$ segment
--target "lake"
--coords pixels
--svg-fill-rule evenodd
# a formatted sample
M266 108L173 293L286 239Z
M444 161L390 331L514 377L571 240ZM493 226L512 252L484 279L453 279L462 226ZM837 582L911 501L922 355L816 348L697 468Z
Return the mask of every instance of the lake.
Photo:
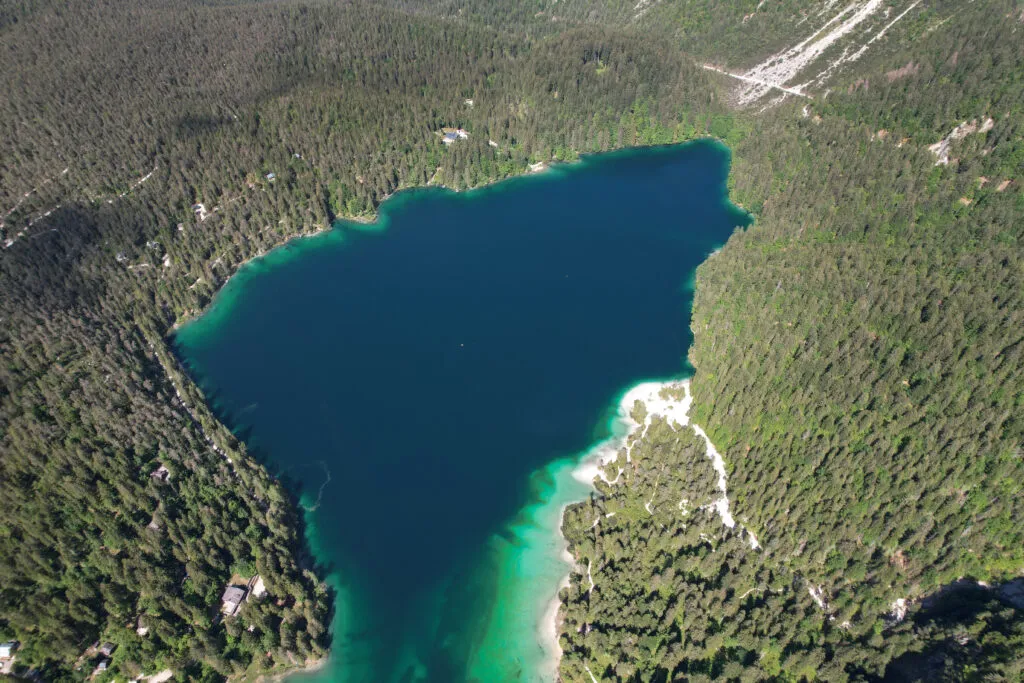
M461 194L438 188L403 191L384 202L375 225L340 222L323 235L291 242L240 268L203 316L178 330L173 346L219 416L271 470L294 482L306 513L308 541L338 592L331 657L324 669L294 679L349 682L543 681L552 679L554 656L544 637L552 599L568 570L557 529L562 505L587 495L588 487L570 476L581 455L612 434L618 397L638 381L685 376L694 270L749 218L727 201L728 150L717 142L701 141L685 145L609 153Z

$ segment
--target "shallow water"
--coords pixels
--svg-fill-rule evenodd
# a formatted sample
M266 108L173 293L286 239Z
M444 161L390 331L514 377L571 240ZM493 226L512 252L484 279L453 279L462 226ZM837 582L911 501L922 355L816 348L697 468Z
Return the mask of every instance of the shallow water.
M581 454L612 434L617 396L640 380L685 374L692 279L696 267L748 218L725 199L729 152L713 142L591 156L576 164L462 194L436 189L402 192L385 202L375 227L343 223L321 236L292 242L243 267L217 297L209 312L176 333L175 348L222 418L270 467L300 484L311 546L339 591L331 659L324 669L302 680L365 682L543 681L552 678L552 653L542 646L545 615L567 569L556 530L562 505L587 495L587 487L569 476Z

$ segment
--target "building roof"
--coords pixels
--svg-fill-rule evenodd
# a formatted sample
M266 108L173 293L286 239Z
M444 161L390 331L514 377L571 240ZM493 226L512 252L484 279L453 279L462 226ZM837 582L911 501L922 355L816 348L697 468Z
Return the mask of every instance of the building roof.
M222 601L221 612L229 616L233 616L240 607L246 595L246 590L236 586L227 587L222 596Z
M115 649L116 649L117 645L111 642L104 642L100 648L100 652L108 656L112 654Z
M7 641L9 642L0 643L0 657L7 658L11 657L17 649L18 645L18 641Z

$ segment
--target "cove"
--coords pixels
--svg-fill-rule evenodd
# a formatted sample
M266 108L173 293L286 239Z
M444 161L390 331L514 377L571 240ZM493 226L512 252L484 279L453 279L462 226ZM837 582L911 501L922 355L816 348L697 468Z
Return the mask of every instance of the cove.
M685 145L609 153L462 194L436 188L404 191L385 201L374 226L340 222L321 236L291 242L242 267L220 292L207 312L175 333L174 348L217 414L271 469L299 486L311 548L337 590L331 655L324 668L293 680L383 683L553 680L551 601L568 570L558 529L562 505L587 496L588 486L570 476L584 453L612 435L617 398L638 381L685 375L694 269L749 218L727 200L728 149L715 142L701 141Z

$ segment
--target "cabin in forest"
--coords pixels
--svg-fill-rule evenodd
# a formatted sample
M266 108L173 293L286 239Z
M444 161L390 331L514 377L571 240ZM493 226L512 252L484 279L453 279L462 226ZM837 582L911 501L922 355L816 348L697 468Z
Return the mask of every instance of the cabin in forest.
M0 660L11 659L18 648L19 643L16 641L7 641L9 642L0 643Z
M441 129L442 141L445 145L449 145L461 139L468 139L469 134L465 129L445 127Z
M241 604L244 600L246 596L246 590L236 586L229 586L225 591L222 597L222 603L221 612L227 616L233 616L238 610Z
M170 473L168 469L162 464L160 464L157 469L150 473L151 478L159 482L165 482L169 479Z
M108 657L112 655L117 646L117 645L111 642L104 642L99 649L102 654Z

